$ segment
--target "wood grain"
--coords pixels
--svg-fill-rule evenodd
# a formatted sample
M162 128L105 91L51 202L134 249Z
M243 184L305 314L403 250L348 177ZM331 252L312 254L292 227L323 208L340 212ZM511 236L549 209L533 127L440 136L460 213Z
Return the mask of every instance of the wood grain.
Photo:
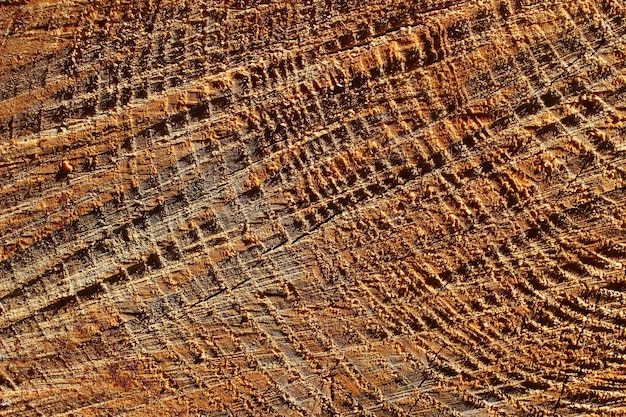
M618 416L626 414L626 210L626 37L626 6L622 0L252 1L62 1L0 1L0 416Z

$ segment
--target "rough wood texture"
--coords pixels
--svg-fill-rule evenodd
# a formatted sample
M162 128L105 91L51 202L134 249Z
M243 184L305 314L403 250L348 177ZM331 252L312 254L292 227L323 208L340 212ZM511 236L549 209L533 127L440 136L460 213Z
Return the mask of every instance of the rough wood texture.
M0 1L0 416L335 416L625 415L626 409L625 163L626 159L626 9L622 0L226 1Z

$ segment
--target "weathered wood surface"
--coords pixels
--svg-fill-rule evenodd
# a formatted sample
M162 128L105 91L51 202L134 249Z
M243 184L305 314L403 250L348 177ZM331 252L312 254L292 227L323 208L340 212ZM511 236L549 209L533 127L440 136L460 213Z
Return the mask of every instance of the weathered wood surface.
M0 415L9 416L183 416L358 416L625 415L626 409L625 163L626 159L626 8L622 0L346 1L23 1L0 1Z

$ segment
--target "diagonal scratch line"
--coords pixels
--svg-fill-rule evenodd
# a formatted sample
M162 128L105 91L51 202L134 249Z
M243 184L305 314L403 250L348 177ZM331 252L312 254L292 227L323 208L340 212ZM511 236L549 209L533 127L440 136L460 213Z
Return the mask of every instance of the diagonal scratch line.
M593 155L588 155L585 159L585 160L582 166L577 174L559 193L556 198L555 203L556 204L558 203L562 196L565 192L574 182L576 182L582 173L593 159Z
M430 368L433 363L437 358L440 353L445 349L448 349L444 347L441 347L436 353L434 357L427 363L428 372L425 375L420 382L417 387L418 390L432 374L432 370ZM412 410L417 404L419 400L419 393L418 391L418 395L414 402L409 409L407 413L409 416Z

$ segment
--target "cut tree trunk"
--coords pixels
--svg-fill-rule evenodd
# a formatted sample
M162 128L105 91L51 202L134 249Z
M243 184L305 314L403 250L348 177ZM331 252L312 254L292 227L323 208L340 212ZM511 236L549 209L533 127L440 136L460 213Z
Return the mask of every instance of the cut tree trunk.
M626 414L626 198L626 5L620 0L198 1L194 0L88 1L0 1L0 416L621 416Z

